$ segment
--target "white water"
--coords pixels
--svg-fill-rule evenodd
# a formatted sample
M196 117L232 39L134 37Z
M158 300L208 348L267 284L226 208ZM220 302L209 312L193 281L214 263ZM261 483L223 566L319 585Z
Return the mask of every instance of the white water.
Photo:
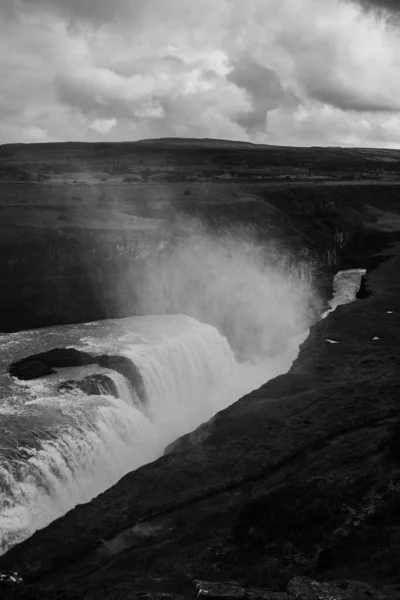
M5 432L10 432L17 417L17 428L12 439L12 450L2 460L0 447L0 552L4 552L80 503L86 502L113 485L125 474L162 455L164 447L180 436L192 430L219 411L271 378L289 369L306 334L293 339L288 352L265 363L238 364L226 339L213 327L184 316L134 318L89 324L84 327L59 327L42 330L39 339L35 331L7 335L8 354L31 355L39 344L41 350L69 344L81 350L97 353L120 354L129 358L139 369L146 387L148 403L143 406L125 377L114 371L93 366L73 369L60 369L58 374L31 382L12 382L7 400L0 408L0 416ZM65 380L78 379L94 372L105 373L114 380L120 398L109 396L88 396L79 391L59 393L56 388Z
M329 303L330 308L321 316L324 318L334 311L338 306L351 303L356 299L357 294L360 289L362 278L366 273L366 269L351 269L349 270L339 271L334 278L333 287L333 296Z

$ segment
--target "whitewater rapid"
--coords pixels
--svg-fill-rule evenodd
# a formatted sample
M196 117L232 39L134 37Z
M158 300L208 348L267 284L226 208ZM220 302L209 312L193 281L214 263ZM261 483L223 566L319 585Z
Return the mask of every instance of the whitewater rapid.
M0 379L0 393L3 398L0 410L2 429L0 435L0 554L79 504L87 502L113 485L127 473L161 456L165 447L177 438L190 431L269 379L289 369L306 334L294 338L286 353L257 363L238 363L227 341L216 328L185 316L150 316L106 321L74 326L64 326L7 335L0 338L3 368L13 360L57 347L72 347L95 355L104 354L125 356L138 368L146 388L146 399L140 398L128 380L116 371L96 366L61 369L56 374L30 382L17 381L4 374ZM118 392L118 398L108 395L89 396L76 389L65 392L58 390L63 382L81 379L94 373L106 375L113 380Z

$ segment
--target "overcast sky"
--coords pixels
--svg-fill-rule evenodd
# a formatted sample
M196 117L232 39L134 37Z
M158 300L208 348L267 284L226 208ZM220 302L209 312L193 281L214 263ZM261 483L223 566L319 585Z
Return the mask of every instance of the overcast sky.
M276 144L309 145L356 145L400 148L400 15L389 8L397 3L391 0L271 0L0 0L0 143L50 141L115 141L169 136L226 138Z

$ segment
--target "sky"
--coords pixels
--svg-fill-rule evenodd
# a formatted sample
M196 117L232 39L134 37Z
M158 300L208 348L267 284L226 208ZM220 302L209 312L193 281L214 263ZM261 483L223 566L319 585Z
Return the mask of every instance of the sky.
M397 14L395 0L0 0L0 143L72 141L125 141L163 137L207 137L286 145L355 146L400 148L400 8Z

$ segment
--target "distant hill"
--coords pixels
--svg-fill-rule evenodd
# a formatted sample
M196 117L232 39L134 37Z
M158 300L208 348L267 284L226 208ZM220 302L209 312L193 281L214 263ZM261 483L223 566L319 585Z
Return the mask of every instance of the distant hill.
M141 145L146 144L151 145L174 146L207 147L208 148L251 148L253 149L258 147L265 148L274 147L266 144L257 144L249 142L241 141L207 138L156 138L152 139L148 139L140 140L136 143Z
M250 142L209 138L153 138L134 141L108 142L78 142L72 141L68 142L34 143L30 144L22 143L16 143L0 145L0 149L15 149L19 147L29 146L31 148L51 147L56 148L62 146L76 149L89 146L98 147L135 147L150 146L164 148L174 148L184 147L218 149L232 149L285 148L285 146L280 146L264 144L258 144Z

